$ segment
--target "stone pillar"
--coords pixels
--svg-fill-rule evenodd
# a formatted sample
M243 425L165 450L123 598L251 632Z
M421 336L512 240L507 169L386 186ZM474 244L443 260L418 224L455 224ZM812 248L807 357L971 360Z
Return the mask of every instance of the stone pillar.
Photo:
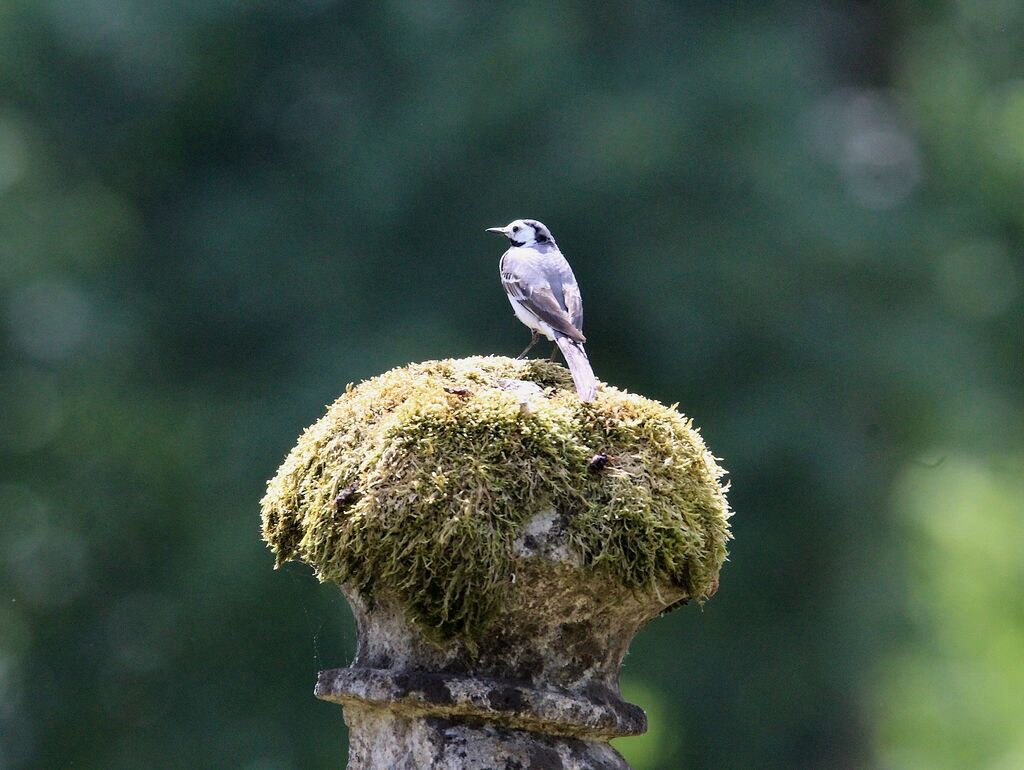
M594 403L580 403L567 370L551 363L489 357L411 365L348 389L321 420L305 432L272 481L263 502L263 534L281 562L295 557L313 566L319 578L340 584L359 625L357 653L350 667L320 672L315 696L342 705L350 731L349 770L629 770L609 739L645 733L646 715L619 695L619 670L631 640L644 623L689 599L701 602L715 592L729 534L721 470L690 422L671 407L603 385Z
M380 598L368 603L356 592L345 590L358 622L359 638L356 658L349 668L322 671L315 690L318 698L342 704L350 731L349 770L392 770L498 768L569 770L628 768L608 740L646 732L645 712L621 699L618 682L620 664L634 635L643 624L686 596L679 588L665 585L661 591L639 595L623 588L620 582L588 572L570 547L565 519L546 511L530 520L515 543L513 563L514 587L505 606L490 624L490 631L472 650L457 640L439 646L424 637L399 603Z

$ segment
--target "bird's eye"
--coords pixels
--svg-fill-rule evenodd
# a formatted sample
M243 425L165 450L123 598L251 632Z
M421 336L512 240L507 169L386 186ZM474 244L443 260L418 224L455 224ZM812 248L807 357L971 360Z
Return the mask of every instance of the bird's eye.
M516 233L517 233L522 229L518 226L517 226L513 228L513 232Z

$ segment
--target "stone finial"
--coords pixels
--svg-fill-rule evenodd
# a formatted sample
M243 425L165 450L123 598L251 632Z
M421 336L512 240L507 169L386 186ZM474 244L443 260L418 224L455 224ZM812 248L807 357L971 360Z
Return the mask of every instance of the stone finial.
M349 767L368 770L427 768L549 768L556 770L628 767L608 740L646 731L644 711L621 700L618 671L632 637L649 619L688 600L702 601L715 591L729 533L721 470L690 423L672 408L605 386L591 405L579 402L567 371L552 363L491 357L432 362L396 369L348 390L302 437L270 484L263 505L263 534L281 562L296 557L312 565L320 579L338 582L352 606L360 632L356 657L350 668L322 671L315 690L318 698L343 704L350 731Z

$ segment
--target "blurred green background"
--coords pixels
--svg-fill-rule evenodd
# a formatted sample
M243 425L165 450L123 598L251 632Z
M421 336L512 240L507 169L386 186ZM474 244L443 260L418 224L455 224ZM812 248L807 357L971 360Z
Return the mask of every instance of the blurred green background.
M718 597L655 622L638 637L622 674L625 693L650 710L650 735L617 743L637 768L1024 768L1024 7L1013 0L864 3L336 2L332 0L5 0L0 18L0 768L336 768L345 761L342 711L311 696L316 670L348 663L355 637L343 599L295 563L276 573L258 535L258 498L289 447L346 384L413 360L521 350L529 334L512 316L496 275L502 245L482 230L522 216L546 221L574 265L585 298L590 357L603 380L681 405L731 472L735 540Z

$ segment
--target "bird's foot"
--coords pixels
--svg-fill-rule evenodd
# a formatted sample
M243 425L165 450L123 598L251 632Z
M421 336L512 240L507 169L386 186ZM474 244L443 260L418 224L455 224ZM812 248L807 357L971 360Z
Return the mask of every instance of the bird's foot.
M516 360L520 360L525 359L529 351L539 342L540 336L538 332L534 331L532 334L531 340L529 344L516 358Z

